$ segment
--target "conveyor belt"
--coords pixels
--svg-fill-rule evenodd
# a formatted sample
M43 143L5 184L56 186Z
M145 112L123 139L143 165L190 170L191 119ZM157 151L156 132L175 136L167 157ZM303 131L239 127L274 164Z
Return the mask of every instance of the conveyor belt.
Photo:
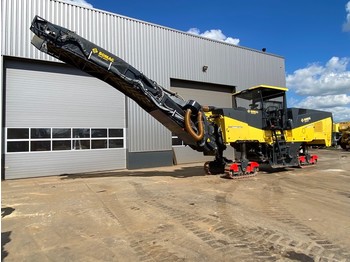
M33 20L30 30L36 35L33 38L32 43L36 48L68 64L72 65L89 74L104 81L123 93L134 101L166 127L194 149L200 151L208 151L205 147L205 142L197 140L186 131L184 120L186 110L194 105L199 112L202 108L196 101L185 101L176 94L165 89L145 76L139 71L120 58L67 29L51 23L37 15ZM192 129L196 134L198 131L198 119L194 115L190 124ZM202 121L206 123L205 116Z

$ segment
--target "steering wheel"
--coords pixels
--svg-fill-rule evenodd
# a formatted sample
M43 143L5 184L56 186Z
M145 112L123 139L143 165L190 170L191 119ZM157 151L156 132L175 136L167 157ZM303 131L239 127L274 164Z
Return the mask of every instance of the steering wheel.
M273 111L278 112L279 108L276 106L268 106L265 110L266 113L275 112Z

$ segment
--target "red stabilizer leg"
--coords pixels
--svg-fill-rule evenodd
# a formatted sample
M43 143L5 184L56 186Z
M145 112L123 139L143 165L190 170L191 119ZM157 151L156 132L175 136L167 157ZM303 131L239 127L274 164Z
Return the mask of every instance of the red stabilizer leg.
M316 155L311 155L313 156L307 155L308 156L302 155L304 156L299 156L299 160L300 166L305 165L316 164L318 160L318 156Z
M226 166L225 171L225 177L233 179L239 178L250 177L256 175L256 174L259 169L259 164L256 162L249 162L244 171L240 162L235 162L237 163L233 163Z
M299 156L299 161L300 165L305 165L306 163L306 157L304 156Z
M256 162L249 162L247 169L246 173L247 172L250 173L254 173L258 171L259 169L259 164Z
M309 163L312 164L316 164L318 160L318 156L316 155L312 155L310 158Z

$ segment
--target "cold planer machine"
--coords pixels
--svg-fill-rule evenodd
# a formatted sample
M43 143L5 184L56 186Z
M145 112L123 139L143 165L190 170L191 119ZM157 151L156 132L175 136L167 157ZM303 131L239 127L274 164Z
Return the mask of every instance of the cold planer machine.
M234 147L236 151L241 153L239 162L231 164L228 171L230 175L239 173L242 167L249 171L253 168L257 168L257 164L263 164L273 168L294 167L310 164L315 164L318 158L317 155L310 155L308 151L308 146L313 145L330 146L332 141L332 114L328 112L308 109L286 107L286 94L287 88L270 86L264 85L260 85L238 92L233 95L236 104L234 109L219 109L213 110L211 117L215 117L217 123L224 131L222 140Z
M305 164L314 164L317 160L317 156L311 156L308 152L308 146L313 144L329 146L331 142L332 126L332 117L331 113L314 110L294 108L286 109L286 88L261 85L234 94L236 105L232 108L221 108L200 105L197 101L193 100L186 101L177 94L165 89L120 58L69 30L37 16L33 19L30 30L35 34L31 42L36 48L109 84L129 97L171 131L177 135L187 146L206 155L214 155L215 159L204 164L205 169L208 174L223 174L231 178L237 178L255 175L259 168L259 164L267 164L273 168L297 166ZM241 155L233 161L225 158L222 154L229 144Z

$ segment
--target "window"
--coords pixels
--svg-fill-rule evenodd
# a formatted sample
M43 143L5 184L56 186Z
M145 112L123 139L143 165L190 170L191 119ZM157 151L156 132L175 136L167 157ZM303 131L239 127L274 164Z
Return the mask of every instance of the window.
M183 141L179 138L178 137L176 134L172 133L172 146L182 146L184 145Z
M107 137L107 129L91 129L91 136L92 138L99 137Z
M115 128L7 128L7 146L6 153L27 152L55 151L80 150L109 149L124 148L124 128Z
M11 128L7 129L7 139L28 139L29 137L29 128Z
M52 128L52 140L53 138L52 145L52 149L53 151L64 150L71 150L71 145L72 143L70 139L72 135L72 129L70 128Z
M49 128L31 128L31 138L34 139L51 138L51 129Z
M52 143L52 150L56 151L57 150L71 150L71 140L59 140L55 141L55 139Z
M175 146L179 146L183 145L183 141L179 138L176 136L177 137L172 137L172 145Z
M7 152L28 152L29 150L29 141L11 141L7 142Z
M123 148L124 146L124 130L122 129L109 129L109 148Z
M123 137L123 129L109 129L109 137Z
M7 131L7 152L29 152L29 128L8 128Z
M75 150L83 150L90 149L90 129L88 128L74 128L73 131L73 144L72 149Z
M79 150L90 149L90 140L73 140L73 148L71 149L75 150Z
M91 149L103 149L107 148L107 129L91 129L91 138L92 136L91 143ZM106 138L104 139L94 139L96 138Z
M52 137L55 138L71 138L71 129L65 128L53 128L52 131Z
M86 129L73 129L73 138L89 138L90 136L90 129L84 128Z
M91 149L96 149L107 148L107 139L100 139L98 140L92 140L91 143Z
M124 146L124 141L121 139L110 139L109 142L109 148L123 148Z
M51 149L51 141L31 141L31 144L30 151L50 151Z

